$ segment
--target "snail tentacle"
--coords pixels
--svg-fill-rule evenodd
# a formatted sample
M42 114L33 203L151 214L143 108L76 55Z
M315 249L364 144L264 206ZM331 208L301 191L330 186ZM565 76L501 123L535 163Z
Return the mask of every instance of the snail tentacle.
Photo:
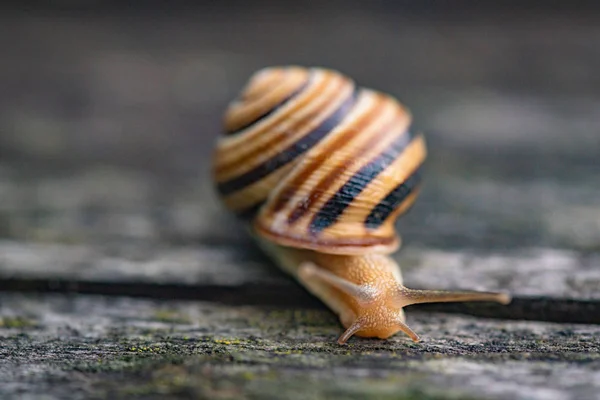
M327 284L345 293L353 298L360 304L367 304L373 301L377 297L376 289L368 285L358 285L352 282L342 278L324 269L319 267L315 264L310 262L304 262L299 268L298 273L301 278L305 280L318 279L322 281L322 283Z
M511 296L506 293L470 291L456 291L434 290L426 290L410 289L404 286L399 286L396 295L396 302L399 307L415 304L447 302L496 302L505 305L511 303Z
M363 328L362 321L358 318L337 340L338 344L342 345L346 343L352 336Z

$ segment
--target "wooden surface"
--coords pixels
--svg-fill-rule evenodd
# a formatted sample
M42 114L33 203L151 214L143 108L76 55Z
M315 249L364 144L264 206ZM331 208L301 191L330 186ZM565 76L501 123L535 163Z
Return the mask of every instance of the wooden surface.
M349 398L412 398L454 399L477 398L568 399L595 398L600 389L599 362L600 346L598 326L486 320L454 315L428 313L410 314L411 326L424 335L423 343L415 344L400 337L384 342L376 340L353 340L343 348L332 341L339 332L336 320L328 311L248 306L220 306L212 303L145 300L120 297L4 294L2 309L4 315L2 359L0 366L0 396L20 394L85 397L91 394L108 398L136 396L151 398L168 395L174 398Z
M0 67L0 398L275 398L586 399L600 398L600 182L599 56L600 26L593 13L561 15L546 9L533 19L482 13L475 19L453 14L453 19L325 7L303 13L269 9L233 13L189 11L143 15L11 11L0 15L3 60ZM218 133L222 109L244 80L258 67L282 63L318 64L342 69L364 84L390 91L411 107L418 126L425 131L430 151L424 191L413 210L397 224L405 245L396 255L409 286L417 288L456 288L509 291L515 299L508 307L480 304L414 306L407 309L408 322L424 339L417 345L399 335L385 341L354 338L344 348L334 344L342 329L333 315L260 253L218 203L207 177L212 143Z

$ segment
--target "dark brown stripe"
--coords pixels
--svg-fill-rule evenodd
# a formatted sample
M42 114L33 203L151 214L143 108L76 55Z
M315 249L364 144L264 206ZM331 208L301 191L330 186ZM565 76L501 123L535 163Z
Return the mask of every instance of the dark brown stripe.
M273 208L273 212L277 212L284 208L287 203L294 195L296 191L309 177L317 169L325 162L331 153L329 152L322 152L319 156L311 161L310 168L306 168L290 182L288 182L286 189L279 197ZM343 164L319 182L316 188L314 188L308 196L301 201L288 217L288 223L293 223L308 211L310 205L321 197L322 193L347 166ZM361 119L353 124L351 129L339 135L336 139L329 147L334 151L342 147L347 142L355 137L368 126L379 113L379 109L375 107L367 114L361 116Z
M413 137L410 131L406 131L395 139L390 146L365 165L350 178L323 206L313 218L309 227L309 231L314 234L319 232L336 223L338 218L344 211L365 188L383 171L390 166L412 141Z
M216 166L216 170L217 174L223 173L242 164L250 163L262 154L270 149L277 147L285 135L278 134L271 137L268 141L253 149L251 153L245 155L241 158L225 164ZM297 101L297 108L303 109L309 104L323 97L322 93L330 83L331 79L323 79L314 89L314 93L301 101L299 98ZM289 132L295 132L315 118L313 114L305 116L302 120L295 121L295 124L289 128ZM331 105L338 97L335 93L326 99ZM243 142L234 147L234 152L240 147L249 146ZM257 134L264 135L269 133L268 129L263 129ZM341 82L338 89L342 88L343 84ZM293 113L297 113L296 109ZM278 118L272 118L275 120Z
M348 161L337 167L319 182L317 186L312 189L308 196L301 201L288 217L288 223L292 224L306 214L313 203L317 202L327 191L327 190L338 177L342 175L344 171L348 166ZM380 114L379 103L367 114L362 119L352 126L352 129L339 135L338 140L329 147L335 151L344 146L344 144L363 132ZM388 134L389 130L399 120L394 118L389 122L379 132L375 134L355 153L347 156L353 160L360 157L365 153L386 134ZM304 172L304 174L296 178L294 183L290 185L290 190L300 187L300 183L305 181L312 172L323 164L330 155L324 151L318 161L311 163L312 169ZM293 193L289 194L290 198Z
M302 84L299 88L294 91L287 97L267 111L253 120L241 126L234 130L226 131L225 134L228 135L234 135L239 133L270 116L285 105L294 98L304 91L309 85L311 81L312 77L309 77L306 82Z
M218 184L217 188L221 195L228 195L244 188L258 181L278 169L289 163L308 150L321 140L343 120L352 108L354 104L356 96L355 90L337 109L316 128L293 144L270 159L244 174L225 182Z
M384 222L406 199L419 185L422 179L422 170L420 166L403 182L393 189L380 203L376 205L368 216L365 221L365 226L370 229L378 229Z

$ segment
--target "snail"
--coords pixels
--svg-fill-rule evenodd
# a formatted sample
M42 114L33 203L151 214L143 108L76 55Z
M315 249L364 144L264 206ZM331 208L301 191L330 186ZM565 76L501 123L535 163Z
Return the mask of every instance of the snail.
M390 255L400 247L400 238L395 229L396 220L411 208L421 189L424 163L427 153L424 135L411 130L412 114L391 95L357 85L351 77L332 69L291 65L266 67L253 73L235 99L229 103L224 115L224 129L215 146L212 170L215 189L224 205L242 221L258 244L279 266L336 313L345 330L337 340L343 345L352 335L385 339L401 331L416 342L421 339L406 323L403 307L418 303L441 302L486 301L508 304L511 296L504 293L469 291L415 290L404 286L399 265Z

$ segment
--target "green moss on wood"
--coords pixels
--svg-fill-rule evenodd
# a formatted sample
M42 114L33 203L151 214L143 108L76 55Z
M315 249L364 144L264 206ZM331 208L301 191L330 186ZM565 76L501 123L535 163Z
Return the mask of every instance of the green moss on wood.
M33 328L38 324L32 319L26 317L18 316L6 316L4 317L0 317L0 328L13 329L22 329Z
M177 324L192 324L193 322L189 316L183 314L178 310L160 309L162 310L157 310L154 314L153 319L158 322L170 323Z

